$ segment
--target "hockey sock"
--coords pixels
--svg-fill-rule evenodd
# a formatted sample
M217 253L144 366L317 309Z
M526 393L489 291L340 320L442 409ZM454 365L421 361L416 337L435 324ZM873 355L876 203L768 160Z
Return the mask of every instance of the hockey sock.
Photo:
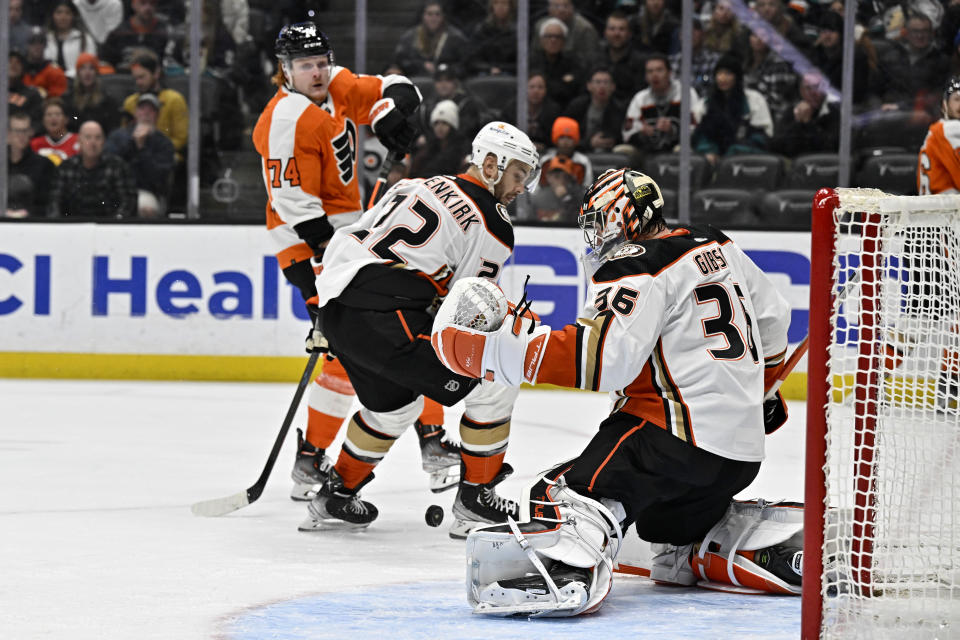
M502 466L509 437L510 420L488 423L481 423L470 420L464 416L460 421L461 456L464 466L462 481L478 484L486 484L493 480Z
M421 424L428 425L442 425L444 421L443 405L424 396L424 408L420 415L419 420Z
M345 370L337 359L330 358L324 361L320 375L316 377L311 386L308 402L308 420L306 434L306 440L318 448L326 450L333 442L350 410L355 394Z
M357 411L349 421L345 441L335 467L338 474L343 478L344 486L349 489L356 487L362 480L368 476L393 445L397 437L380 432L368 425Z

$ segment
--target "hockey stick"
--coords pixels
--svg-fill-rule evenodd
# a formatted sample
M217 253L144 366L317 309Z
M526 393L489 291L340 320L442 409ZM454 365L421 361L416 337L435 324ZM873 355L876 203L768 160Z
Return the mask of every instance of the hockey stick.
M389 151L382 164L376 181L371 191L371 194L366 208L371 209L379 200L385 190L384 187L386 183L388 176L394 165L403 160L404 155L394 151Z
M266 463L257 481L244 491L226 497L199 502L192 505L191 510L194 515L210 517L222 516L242 508L254 502L261 496L268 478L276 461L305 391L310 381L318 359L321 354L321 350L313 350L310 355L298 386Z

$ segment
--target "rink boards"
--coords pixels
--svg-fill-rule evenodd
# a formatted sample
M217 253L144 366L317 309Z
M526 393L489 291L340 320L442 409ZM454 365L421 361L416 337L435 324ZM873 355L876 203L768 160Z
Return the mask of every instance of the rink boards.
M187 225L53 224L4 224L0 247L0 342L0 376L128 379L295 380L304 365L299 336L307 333L307 318L299 293L286 283L273 255L266 230L258 226ZM587 280L580 256L583 244L581 231L573 229L517 227L515 253L504 269L501 283L509 298L517 299L529 274L528 294L545 323L558 327L576 319L586 292ZM729 232L731 236L776 283L793 308L789 339L795 345L806 335L808 323L809 234L801 232ZM784 387L789 395L802 398L805 363Z

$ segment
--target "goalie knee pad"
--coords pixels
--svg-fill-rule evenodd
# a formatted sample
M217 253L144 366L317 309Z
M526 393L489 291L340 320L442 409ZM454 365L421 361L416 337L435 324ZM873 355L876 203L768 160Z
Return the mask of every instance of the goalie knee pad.
M803 507L797 503L768 503L762 500L746 502L733 501L725 515L708 533L691 559L692 569L701 580L698 584L703 587L746 593L758 593L799 594L803 540Z
M521 525L511 519L506 525L496 525L474 529L467 538L467 596L476 613L496 615L569 616L595 611L610 590L614 561L621 544L621 532L616 517L603 504L574 492L561 481L553 482L541 477L525 491L521 506ZM534 487L545 487L546 491L533 493ZM532 510L543 516L530 519Z

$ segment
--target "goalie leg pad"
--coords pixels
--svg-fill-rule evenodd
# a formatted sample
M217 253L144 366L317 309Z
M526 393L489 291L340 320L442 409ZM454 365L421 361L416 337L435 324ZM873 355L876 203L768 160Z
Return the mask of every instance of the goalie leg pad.
M795 503L776 504L760 500L747 502L733 501L724 516L708 533L691 562L693 570L701 579L700 586L744 593L770 593L799 595L800 591L800 563L802 558L803 512L802 506Z
M573 491L560 482L550 484L545 496L531 498L531 488L541 482L540 477L525 492L523 513L530 514L530 503L551 505L556 518L538 518L519 525L511 519L507 525L494 525L473 530L467 538L467 596L476 613L495 615L569 616L592 612L599 608L610 589L615 558L621 543L621 532L615 516L602 504Z

